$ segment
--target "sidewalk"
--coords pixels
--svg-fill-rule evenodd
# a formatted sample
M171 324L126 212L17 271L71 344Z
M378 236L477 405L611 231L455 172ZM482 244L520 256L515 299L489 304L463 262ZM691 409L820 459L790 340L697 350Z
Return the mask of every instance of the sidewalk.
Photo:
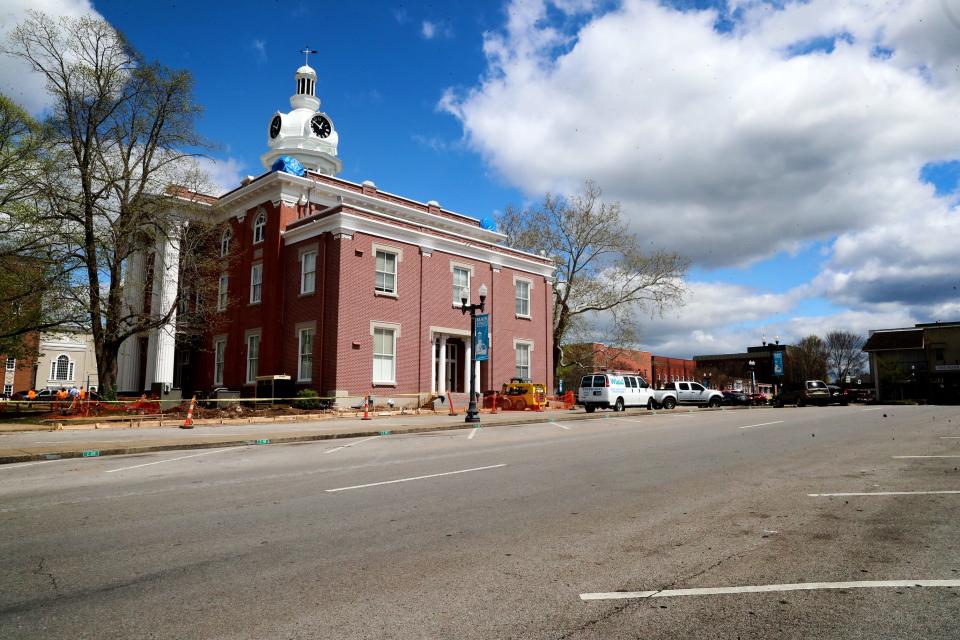
M247 424L203 425L190 429L182 429L177 426L147 427L44 431L24 430L24 425L0 425L0 464L80 457L92 457L172 450L299 442L393 434L416 433L470 428L476 425L466 424L462 412L459 416L435 415L401 415L376 418L366 421L354 417L319 420L310 422L274 422ZM657 413L642 409L619 413L608 412L587 414L581 409L537 412L503 412L495 414L482 414L480 426L487 427L544 423L560 420L582 420L633 415L653 415ZM686 411L680 409L670 413Z

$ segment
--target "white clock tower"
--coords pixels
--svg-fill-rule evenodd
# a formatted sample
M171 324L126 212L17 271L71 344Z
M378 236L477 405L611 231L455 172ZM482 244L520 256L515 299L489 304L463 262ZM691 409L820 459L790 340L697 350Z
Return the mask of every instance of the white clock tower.
M306 169L328 175L335 175L342 170L342 162L337 156L338 135L329 116L319 111L320 101L315 95L317 75L313 68L305 64L296 71L296 92L290 99L292 110L288 113L277 112L271 119L268 129L268 151L260 157L265 169L269 170L280 156L288 155L297 159Z

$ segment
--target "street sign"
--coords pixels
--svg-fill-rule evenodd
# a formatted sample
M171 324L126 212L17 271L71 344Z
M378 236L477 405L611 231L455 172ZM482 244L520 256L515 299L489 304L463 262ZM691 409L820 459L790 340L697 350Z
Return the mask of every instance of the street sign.
M477 361L486 361L489 357L489 314L477 314L475 318L475 332L474 359Z
M781 377L784 375L783 352L781 351L776 351L772 353L773 357L773 375L777 377Z

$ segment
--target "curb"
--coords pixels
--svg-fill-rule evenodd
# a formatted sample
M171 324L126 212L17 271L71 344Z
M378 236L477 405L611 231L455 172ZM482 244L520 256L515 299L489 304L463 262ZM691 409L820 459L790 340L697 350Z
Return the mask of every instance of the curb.
M116 455L125 455L164 451L203 449L319 441L363 437L471 429L477 426L459 423L432 425L400 425L387 431L383 431L370 428L337 433L317 433L298 435L285 435L267 440L255 438L239 438L232 440L201 442L187 442L153 445L117 447L95 450L76 450L57 453L44 453L0 456L0 465L6 464L89 457L102 457ZM499 422L482 426L489 428L551 423L560 420L565 422L574 421L599 420L623 416L637 417L676 413L689 413L748 409L748 406L712 409L689 409L685 411L649 411L645 409L635 413L627 412L601 415L580 413L562 417L533 417L507 422Z

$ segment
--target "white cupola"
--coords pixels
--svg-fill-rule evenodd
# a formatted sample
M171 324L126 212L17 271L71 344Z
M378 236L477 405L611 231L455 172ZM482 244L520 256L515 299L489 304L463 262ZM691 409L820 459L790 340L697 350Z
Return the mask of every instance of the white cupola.
M262 165L269 171L279 157L286 155L296 158L306 169L328 175L335 175L341 171L342 163L337 156L338 135L329 116L319 111L320 101L316 96L317 73L306 63L295 72L296 92L290 98L291 111L287 113L276 112L268 124L267 141L269 150L261 156Z

